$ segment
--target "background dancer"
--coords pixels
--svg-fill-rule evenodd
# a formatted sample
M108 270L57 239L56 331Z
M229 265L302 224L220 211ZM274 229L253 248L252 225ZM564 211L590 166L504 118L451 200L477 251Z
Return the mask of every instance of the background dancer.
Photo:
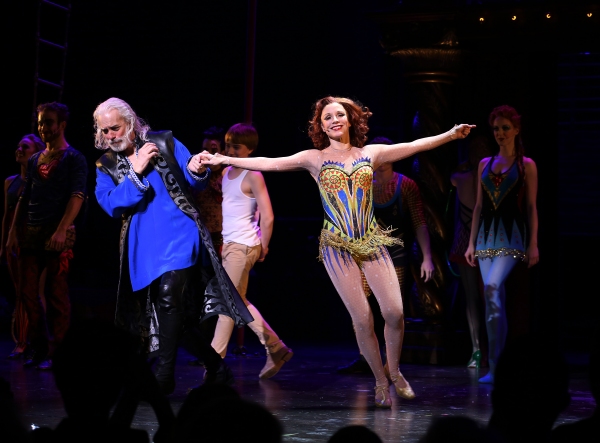
M481 275L478 269L470 266L466 259L465 254L468 247L471 231L473 211L477 197L478 181L478 165L483 158L491 154L491 150L483 137L474 137L469 145L467 160L461 163L451 175L450 180L452 184L456 189L456 202L455 225L453 240L449 256L449 260L458 266L466 303L466 314L472 346L471 358L467 364L468 368L480 368L485 360L480 343L482 317L481 288Z
M7 358L13 359L20 357L26 349L27 335L27 315L18 287L19 278L18 271L18 256L7 252L5 248L9 232L13 222L16 206L25 184L28 160L35 153L44 149L45 145L40 138L33 134L28 134L21 139L15 152L16 161L20 164L20 174L10 176L5 180L4 191L4 200L5 204L2 222L2 242L0 246L0 260L5 261L13 284L15 288L15 308L13 312L12 329L15 346ZM43 295L43 283L40 282L40 295ZM26 225L16 228L22 231ZM44 279L42 272L42 280Z
M368 129L367 120L372 114L367 108L347 98L326 97L317 101L313 107L314 113L309 125L309 134L316 149L308 150L284 158L234 158L222 156L201 155L203 164L224 164L252 170L271 171L307 170L318 184L325 213L324 225L320 238L320 256L335 287L351 315L360 351L364 355L376 378L375 406L386 408L391 407L388 380L384 370L373 325L373 316L363 289L361 275L362 270L380 306L385 322L384 332L390 376L398 395L412 399L415 394L398 369L403 331L404 317L399 285L393 265L385 246L399 243L376 224L373 214L372 181L373 171L385 162L393 162L425 150L431 149L453 140L466 137L474 125L458 125L445 133L411 142L389 145L364 145Z
M537 169L534 161L524 156L524 150L520 135L521 125L521 117L514 108L504 105L496 108L491 112L488 120L499 148L498 154L483 159L479 164L478 171L479 183L476 203L474 208L470 241L465 257L471 266L476 266L475 258L477 258L484 285L485 315L489 349L489 373L478 380L482 383L493 383L495 367L506 340L507 332L505 281L519 260L527 260L529 268L540 261L537 243L538 225L538 217L536 204L537 192Z
M273 229L274 216L267 188L261 172L245 170L231 165L223 171L223 239L222 262L224 267L254 319L247 326L255 333L266 350L267 360L259 375L261 379L272 378L293 355L293 351L287 347L265 320L255 306L246 299L247 288L250 271L256 262L264 261L268 253L268 248ZM252 125L240 123L230 127L225 136L225 153L232 158L248 158L258 147L258 133ZM224 359L234 326L231 318L220 315L216 327L212 345Z
M44 150L32 155L28 162L26 184L15 210L15 217L9 233L7 246L8 252L19 254L19 289L28 317L28 350L24 366L47 370L52 368L52 355L63 339L70 325L71 311L68 282L69 264L76 235L74 222L81 209L86 198L86 185L88 170L85 157L66 141L65 132L69 118L69 110L66 105L56 102L40 104L37 108L38 132L46 146ZM45 307L40 297L40 282L44 269L46 274ZM18 232L23 223L27 223L25 229Z

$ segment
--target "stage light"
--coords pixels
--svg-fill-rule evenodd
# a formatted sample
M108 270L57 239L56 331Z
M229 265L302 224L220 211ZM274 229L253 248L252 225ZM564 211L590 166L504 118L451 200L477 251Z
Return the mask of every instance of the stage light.
M551 14L549 12L547 15L546 13L546 18L549 18L547 19L551 18Z
M482 18L481 16L479 19L480 22L483 22L484 20L483 16Z
M587 17L592 17L592 13L587 13Z
M512 16L512 20L515 21L517 18L516 14L515 16Z

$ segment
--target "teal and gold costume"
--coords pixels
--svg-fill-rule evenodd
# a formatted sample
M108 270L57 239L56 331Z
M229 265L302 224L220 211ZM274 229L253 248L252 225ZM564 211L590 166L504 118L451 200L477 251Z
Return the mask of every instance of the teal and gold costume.
M491 169L494 159L492 157L485 167L481 176L482 196L482 208L480 218L480 226L475 246L477 258L482 259L503 256L512 256L516 259L524 259L527 239L526 222L523 210L524 186L524 180L516 161L506 172L496 174Z

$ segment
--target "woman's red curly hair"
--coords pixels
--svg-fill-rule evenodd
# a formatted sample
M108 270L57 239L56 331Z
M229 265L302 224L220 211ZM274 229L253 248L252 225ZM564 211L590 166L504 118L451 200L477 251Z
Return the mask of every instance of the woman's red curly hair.
M350 124L349 133L350 131L350 142L352 146L362 148L367 140L367 133L369 129L367 121L372 114L367 107L356 101L346 98L329 96L319 99L313 106L313 117L309 122L308 133L315 147L320 150L327 148L330 144L328 137L322 129L321 122L321 115L324 108L331 103L338 103L342 105L346 111L347 117Z
M508 105L501 105L493 109L488 118L489 125L492 127L496 118L501 117L510 121L515 128L521 130L521 116L517 113L516 109ZM524 147L521 136L521 132L515 136L515 152L517 164L520 172L523 177L525 172L523 156L524 158Z

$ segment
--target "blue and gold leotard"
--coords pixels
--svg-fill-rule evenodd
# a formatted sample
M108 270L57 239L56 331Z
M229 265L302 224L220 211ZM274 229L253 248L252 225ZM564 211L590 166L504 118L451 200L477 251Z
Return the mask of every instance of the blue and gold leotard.
M379 228L373 214L373 193L372 189L373 175L373 167L369 158L359 158L353 162L350 174L345 171L343 163L331 161L324 162L318 176L318 184L325 215L323 227L320 238L320 253L319 257L322 261L327 253L326 248L332 247L343 255L349 254L359 266L363 261L377 258L382 251L382 246L398 244L400 240L389 236L387 232Z
M524 178L520 172L516 160L506 172L495 174L491 168L494 158L492 158L484 168L481 179L481 184L483 193L480 226L476 242L476 251L475 256L481 259L503 256L512 256L517 259L524 259L527 233L524 212L523 214Z

